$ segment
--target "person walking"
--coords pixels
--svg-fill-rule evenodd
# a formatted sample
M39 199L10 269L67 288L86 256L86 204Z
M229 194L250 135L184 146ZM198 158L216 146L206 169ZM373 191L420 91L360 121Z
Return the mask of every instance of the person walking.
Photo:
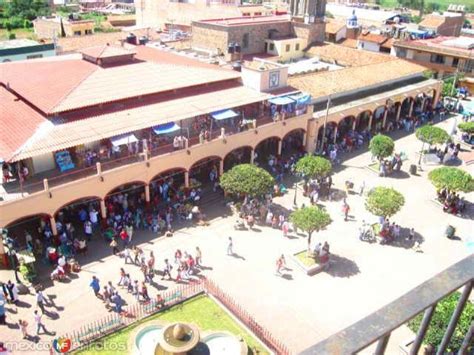
M43 315L45 312L44 306L45 300L45 298L41 290L37 290L36 295L36 299L37 305L40 309Z
M131 250L127 247L123 250L124 261L125 265L126 263L127 265L129 260L131 264L134 264L134 261L131 256Z
M109 245L112 249L113 256L114 255L115 255L119 253L118 244L115 238L113 238Z
M86 237L88 242L90 243L93 232L92 222L91 224L90 220L86 220L84 223L84 233Z
M195 262L196 267L200 267L201 266L202 258L202 253L199 247L197 245L196 249Z
M125 286L126 273L124 269L122 268L120 268L120 278L118 284L117 282L117 286Z
M281 257L279 257L276 262L276 274L277 276L281 276L282 275L281 271L283 263Z
M344 216L344 221L348 221L348 216L350 209L350 207L345 198L343 201L342 211Z
M227 251L227 255L233 255L233 242L232 237L228 237L228 244Z
M154 268L155 264L155 259L153 251L150 251L150 253L148 261L147 261L149 273L154 274L155 270Z
M39 335L41 328L45 334L49 333L46 328L42 321L42 315L39 314L37 310L35 310L34 313L34 319L36 326L36 335Z
M100 287L100 281L96 276L92 276L92 280L90 284L90 286L93 290L96 297L100 298L100 293L99 295Z
M162 278L160 279L164 280L165 276L168 276L168 279L171 280L172 280L171 272L172 268L172 266L169 262L168 259L165 259L165 265L163 271Z
M27 328L28 326L28 322L25 320L19 319L18 323L21 331L22 333L23 339L27 339L29 336Z

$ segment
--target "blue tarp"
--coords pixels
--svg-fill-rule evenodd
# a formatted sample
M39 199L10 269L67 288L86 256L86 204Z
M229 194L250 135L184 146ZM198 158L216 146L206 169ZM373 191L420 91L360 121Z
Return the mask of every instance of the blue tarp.
M297 102L297 105L309 105L311 102L311 95L307 94L299 94L290 96L288 96L292 99Z
M169 122L171 123L168 123L160 125L153 127L153 130L157 135L164 134L172 133L180 130L181 129L180 126L173 122Z
M231 118L239 116L239 114L234 111L230 109L226 109L226 110L217 111L212 113L211 114L212 117L217 120L222 120Z
M289 104L294 103L294 100L289 97L285 96L283 97L275 97L268 100L271 104L280 105L285 105Z

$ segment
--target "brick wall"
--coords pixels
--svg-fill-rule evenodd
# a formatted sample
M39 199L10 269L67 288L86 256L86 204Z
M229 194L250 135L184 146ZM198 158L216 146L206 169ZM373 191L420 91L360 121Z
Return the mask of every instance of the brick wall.
M319 23L307 24L300 22L293 22L293 30L295 35L299 38L303 39L305 44L304 47L306 47L313 43L317 42L321 43L324 42L325 36L325 23L323 22Z
M459 36L461 31L462 26L464 21L464 16L457 16L455 17L446 17L444 24L443 24L438 28L437 32L439 35L448 36Z
M39 18L33 21L34 27L34 31L38 38L42 39L43 38L53 38L56 33L57 38L61 35L60 24L61 23L53 21L49 21L42 19Z
M227 26L216 25L207 23L193 23L193 27L192 44L194 48L212 49L219 48L226 53L229 43L240 43L243 54L252 54L265 52L265 40L268 38L270 30L277 30L276 34L279 36L288 36L292 34L291 23L289 22L275 23L251 24L244 26L227 27ZM244 47L244 36L248 34L247 47Z

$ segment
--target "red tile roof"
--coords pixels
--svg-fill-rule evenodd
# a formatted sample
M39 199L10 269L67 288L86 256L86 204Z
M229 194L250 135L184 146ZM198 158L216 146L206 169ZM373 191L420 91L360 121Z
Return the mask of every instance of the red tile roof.
M370 33L359 37L359 40L362 41L370 42L379 44L380 45L387 41L388 39L388 38L381 35Z
M3 63L0 72L0 83L9 84L10 88L26 100L47 114L59 113L85 107L176 89L239 78L240 74L234 71L221 68L186 57L152 48L136 47L137 53L137 61L127 65L104 68L80 59L60 58L51 61L45 60L22 62Z
M4 87L0 85L0 98L1 106L0 125L3 129L0 129L0 158L7 162L17 150L44 125L50 124L48 120L41 115L11 93Z

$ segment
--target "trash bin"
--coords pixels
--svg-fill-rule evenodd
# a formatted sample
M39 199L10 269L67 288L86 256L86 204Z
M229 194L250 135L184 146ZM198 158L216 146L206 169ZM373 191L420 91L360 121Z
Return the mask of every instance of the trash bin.
M415 175L416 175L417 171L417 166L413 164L411 166L410 164L409 172L410 170L410 174Z

